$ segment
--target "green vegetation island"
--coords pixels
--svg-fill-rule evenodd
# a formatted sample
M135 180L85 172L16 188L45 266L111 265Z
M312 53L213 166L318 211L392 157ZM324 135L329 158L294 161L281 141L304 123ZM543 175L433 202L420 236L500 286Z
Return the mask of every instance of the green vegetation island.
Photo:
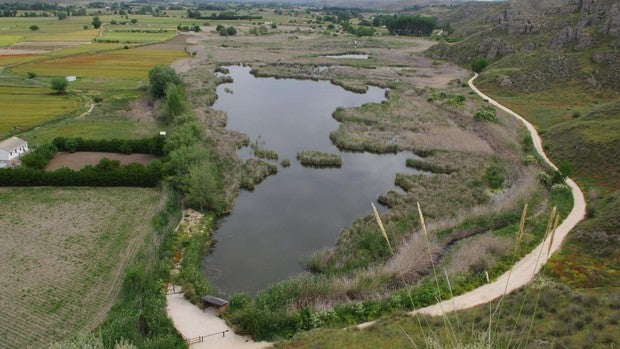
M534 348L613 348L619 346L620 117L620 8L615 0L562 0L329 2L281 2L77 2L0 2L0 250L0 348L186 348L196 345L221 348ZM222 233L228 222L247 220L231 237ZM300 97L305 100L285 110L270 107ZM324 115L315 105L337 105ZM305 225L339 220L335 227ZM262 263L262 255L269 255L280 263ZM260 228L263 235L251 241L251 232ZM248 288L228 287L230 279ZM297 253L290 241L307 249ZM241 119L232 108L244 111Z

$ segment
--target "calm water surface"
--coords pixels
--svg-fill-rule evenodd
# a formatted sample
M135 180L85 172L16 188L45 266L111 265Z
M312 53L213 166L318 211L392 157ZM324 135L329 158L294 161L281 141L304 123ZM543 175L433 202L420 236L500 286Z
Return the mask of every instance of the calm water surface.
M368 59L369 55L367 54L343 54L341 55L330 55L324 56L328 58L341 59Z
M214 252L204 258L204 273L226 294L242 291L252 294L271 283L286 279L302 271L301 261L316 251L334 244L342 228L348 225L356 218L371 212L370 202L376 202L377 196L395 188L393 184L396 172L411 173L415 171L405 167L406 157L413 157L411 153L380 155L365 153L341 152L343 164L340 169L318 169L302 167L295 157L297 152L305 150L321 150L331 152L339 152L329 139L329 133L338 127L338 123L330 116L337 107L358 106L368 102L379 102L384 100L385 91L371 86L366 94L355 94L325 81L261 78L256 78L249 73L250 67L229 67L234 83L220 85L217 90L218 100L213 107L228 113L228 127L245 133L254 141L259 138L265 148L277 151L281 159L292 160L289 168L280 167L277 175L269 177L252 192L242 191L238 197L231 215L222 219L215 234L216 242ZM224 88L230 89L233 93L225 93ZM248 152L242 149L240 155Z

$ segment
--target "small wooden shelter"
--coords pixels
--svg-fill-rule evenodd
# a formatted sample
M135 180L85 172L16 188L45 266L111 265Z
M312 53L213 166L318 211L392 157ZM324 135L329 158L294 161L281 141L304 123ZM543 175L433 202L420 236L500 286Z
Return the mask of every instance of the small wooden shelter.
M221 314L227 310L228 306L228 301L225 300L218 297L213 296L209 295L206 295L201 298L203 305L205 309L211 306L216 308L218 312L218 314Z

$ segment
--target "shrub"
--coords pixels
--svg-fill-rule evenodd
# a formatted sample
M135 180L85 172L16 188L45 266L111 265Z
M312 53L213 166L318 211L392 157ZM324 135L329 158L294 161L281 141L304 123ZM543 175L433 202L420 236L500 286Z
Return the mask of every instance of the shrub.
M564 184L553 184L551 188L551 192L555 194L571 194L571 188Z
M494 108L490 106L486 106L483 108L478 110L474 115L474 119L480 121L485 121L496 122L498 121L495 108Z
M50 143L41 145L31 152L20 157L20 159L22 164L27 167L41 170L45 168L49 162L56 154L58 150L53 143Z
M530 165L534 165L538 163L538 161L535 156L531 155L527 155L523 160L523 162L524 164L529 166Z
M36 25L32 25L28 28L32 31L35 31L41 29Z
M36 73L32 72L28 72L27 75L28 78L31 79L36 77L37 75Z
M499 163L495 163L486 170L484 178L488 185L492 189L500 189L503 185L505 180L504 175L504 169Z
M474 62L472 64L472 70L477 73L479 73L483 70L488 66L488 61L486 58L482 57L475 59Z
M545 172L542 172L538 174L538 178L541 184L542 184L546 187L550 188L552 184L552 179L550 175Z
M237 30L232 26L231 26L224 29L225 28L222 28L219 30L218 31L221 36L232 36L236 34L237 32Z

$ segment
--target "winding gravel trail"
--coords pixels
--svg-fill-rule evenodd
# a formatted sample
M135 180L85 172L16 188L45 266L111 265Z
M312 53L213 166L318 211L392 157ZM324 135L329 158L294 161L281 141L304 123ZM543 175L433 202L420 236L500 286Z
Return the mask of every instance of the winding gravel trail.
M525 285L532 280L552 254L559 249L563 241L573 227L584 218L586 205L583 193L577 184L572 179L567 178L566 183L571 189L574 200L574 205L570 213L557 228L550 251L546 252L551 241L549 236L531 252L513 266L511 270L505 273L494 281L464 294L428 307L417 310L418 313L433 315L439 315L457 310L467 309L482 304L487 303ZM521 121L527 128L533 140L534 145L541 158L550 166L557 170L556 166L549 160L543 150L541 139L533 125L518 114L489 97L476 88L473 83L479 74L475 74L468 82L469 86L480 96L490 104L506 112Z

